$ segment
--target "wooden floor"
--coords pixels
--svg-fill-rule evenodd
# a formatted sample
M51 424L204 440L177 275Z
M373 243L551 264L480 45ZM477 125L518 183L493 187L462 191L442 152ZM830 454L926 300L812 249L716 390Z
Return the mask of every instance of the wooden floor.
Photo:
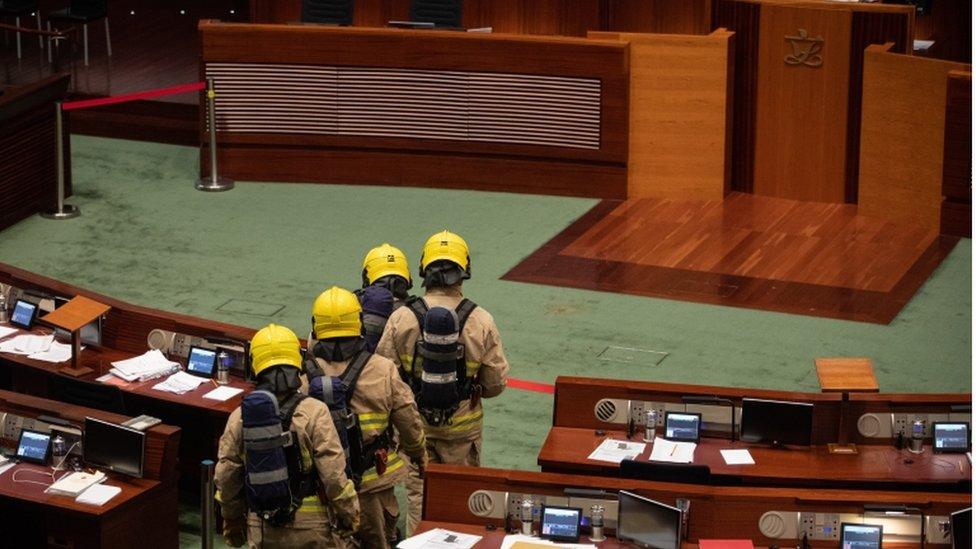
M696 202L650 199L602 202L508 273L503 279L683 300L878 323L889 324L959 239L939 236L935 231L859 216L855 205L802 202L733 192L724 201Z

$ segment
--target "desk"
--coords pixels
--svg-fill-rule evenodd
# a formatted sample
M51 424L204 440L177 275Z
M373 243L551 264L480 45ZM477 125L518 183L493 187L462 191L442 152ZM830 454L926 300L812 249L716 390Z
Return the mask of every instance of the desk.
M418 526L416 534L439 528L467 534L483 536L482 538L474 547L478 549L489 549L500 548L505 537L506 533L501 529L489 530L483 525L423 520ZM615 549L621 547L634 547L633 545L620 543L614 538L609 537L605 541L594 544L600 549ZM683 543L681 549L692 549L698 545ZM580 543L590 543L589 539L584 534L580 539Z
M713 438L702 438L695 452L694 464L709 465L715 484L777 485L782 486L829 486L838 488L969 491L972 471L965 454L933 454L929 447L924 455L917 456L889 446L863 446L857 455L830 455L825 447L778 449ZM553 427L539 453L538 462L544 472L610 475L619 475L619 467L612 463L589 460L588 455L606 438L626 439L624 431L608 431L605 436L596 435L593 429ZM719 449L749 449L756 465L725 465ZM652 448L649 444L639 459L648 460Z
M76 503L71 497L46 494L42 485L19 480L45 481L45 474L50 468L29 464L19 464L0 475L0 530L3 534L2 547L72 547L76 549L99 548L162 547L172 548L178 546L178 521L176 467L180 429L161 423L147 430L144 472L144 478L138 479L110 473L106 484L122 487L122 492L101 507ZM117 423L125 421L128 417L0 390L0 410L26 417L45 415L60 418L82 426L86 416Z

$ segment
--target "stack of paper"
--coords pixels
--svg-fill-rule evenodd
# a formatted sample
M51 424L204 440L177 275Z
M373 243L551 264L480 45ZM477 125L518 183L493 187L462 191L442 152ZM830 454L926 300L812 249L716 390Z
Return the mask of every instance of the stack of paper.
M18 329L12 327L0 325L0 339L4 338L10 335L17 333Z
M606 439L588 457L588 459L615 463L619 463L625 459L634 459L644 452L646 444L641 442L632 442L624 440Z
M4 352L23 355L31 355L48 351L54 341L54 335L41 336L39 335L23 334L0 343L0 352Z
M400 542L397 546L398 549L469 549L481 540L481 536L459 533L444 529L438 528L414 536Z
M221 401L226 401L244 391L242 390L244 389L226 386L221 386L203 395L203 398Z
M182 394L196 389L201 384L209 380L203 377L195 376L181 371L172 375L164 381L153 386L153 389L157 390L170 392L178 394Z
M751 465L755 463L748 449L722 449L720 452L727 465Z
M501 545L501 549L530 549L538 547L551 548L556 547L576 549L587 549L597 547L593 544L579 543L558 543L530 536L517 534L515 535L506 535Z
M163 376L179 370L179 364L168 359L158 350L152 350L140 356L112 363L113 367L109 372L127 381L145 380Z
M687 442L676 442L657 437L653 444L650 460L654 461L676 463L693 463L694 451L697 446L695 443Z
M76 499L76 502L100 506L110 500L121 492L121 487L110 486L103 484L95 484L80 494Z
M63 476L56 482L48 487L44 492L59 495L63 495L75 497L91 487L93 485L102 481L106 478L105 474L99 471L93 474L82 472L76 472Z
M71 359L72 352L72 348L71 344L66 344L53 341L47 350L29 355L28 358L48 362L59 363L67 361Z

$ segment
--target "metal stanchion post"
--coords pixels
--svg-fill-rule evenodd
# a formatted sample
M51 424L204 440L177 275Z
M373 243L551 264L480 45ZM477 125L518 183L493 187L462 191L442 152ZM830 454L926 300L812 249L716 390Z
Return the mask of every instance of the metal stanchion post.
M214 499L213 482L215 465L213 460L202 460L201 465L201 547L204 549L213 549L214 545Z
M62 101L55 102L55 126L56 160L55 164L56 168L57 184L57 210L39 213L42 217L50 219L68 219L76 217L80 215L80 209L72 205L64 204L65 196L65 181L63 119Z
M216 121L215 110L215 90L213 78L207 78L207 89L206 93L207 105L207 116L209 131L210 176L201 178L196 182L195 187L197 190L214 192L230 190L235 186L232 180L218 176L217 155Z

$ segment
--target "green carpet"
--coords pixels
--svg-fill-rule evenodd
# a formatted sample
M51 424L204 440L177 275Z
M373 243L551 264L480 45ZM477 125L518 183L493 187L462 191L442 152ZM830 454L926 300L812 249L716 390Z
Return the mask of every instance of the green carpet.
M971 392L971 240L963 240L895 320L886 326L502 281L499 277L595 204L595 200L466 191L242 182L231 192L211 194L194 191L198 151L192 148L75 136L72 143L75 195L70 202L82 207L82 218L58 222L32 217L0 233L0 260L134 303L257 328L274 320L304 335L309 329L310 305L317 294L333 284L353 288L359 285L362 256L369 247L387 241L404 249L415 267L424 238L445 227L464 235L472 249L473 279L464 284L468 296L494 313L515 377L551 383L560 374L807 391L819 390L812 359L819 356L868 356L874 359L881 388L886 392ZM551 421L551 403L537 394L511 390L487 403L484 465L531 469ZM669 356L656 367L606 361L596 358L609 346L665 351Z

